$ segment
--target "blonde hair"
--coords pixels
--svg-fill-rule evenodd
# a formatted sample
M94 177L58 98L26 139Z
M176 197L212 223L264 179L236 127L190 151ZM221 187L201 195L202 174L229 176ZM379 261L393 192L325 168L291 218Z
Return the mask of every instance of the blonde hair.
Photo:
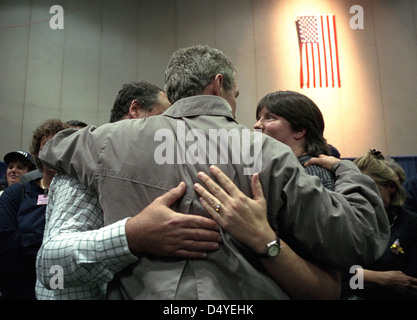
M406 174L402 166L393 159L392 158L388 158L385 160L390 167L395 171L398 176L400 184L402 185L406 180Z
M366 153L365 155L354 160L354 162L363 173L371 177L378 185L382 186L393 185L395 188L395 192L391 196L391 206L403 206L405 202L406 196L405 192L400 181L401 178L385 159L383 155L379 152L374 149Z

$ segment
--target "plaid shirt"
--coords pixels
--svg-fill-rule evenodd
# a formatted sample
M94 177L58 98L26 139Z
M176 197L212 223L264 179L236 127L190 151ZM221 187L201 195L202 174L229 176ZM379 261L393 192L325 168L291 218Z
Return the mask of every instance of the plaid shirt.
M112 279L114 274L131 263L137 262L138 258L132 255L128 248L125 232L125 219L104 227L102 211L97 196L82 185L78 181L63 174L57 174L51 185L46 213L46 223L43 242L37 256L37 272L36 295L39 300L56 300L105 299L107 283ZM58 274L52 266L61 266L63 273L63 288L50 290L58 285L55 281Z

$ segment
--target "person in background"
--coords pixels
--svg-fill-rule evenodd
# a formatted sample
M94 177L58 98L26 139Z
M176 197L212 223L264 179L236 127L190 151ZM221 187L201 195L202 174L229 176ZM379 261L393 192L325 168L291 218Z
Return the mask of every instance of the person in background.
M1 161L0 162L0 192L2 192L8 185L6 177L7 168L7 164L5 162Z
M4 161L7 165L6 175L7 185L10 186L15 183L19 183L23 175L34 170L36 166L33 161L32 157L29 152L21 151L16 151L8 153L4 157ZM0 195L1 195L3 191L0 191Z
M363 271L364 289L351 290L346 282L343 288L343 298L356 298L378 300L385 299L390 300L417 299L417 213L408 210L403 207L406 196L403 188L401 182L404 178L400 171L400 176L396 173L397 166L393 166L391 161L386 161L382 153L374 149L367 152L365 155L353 160L363 174L370 176L377 183L390 224L391 233L390 240L383 255L375 262L365 267Z
M398 178L398 181L400 185L403 185L406 180L406 175L405 171L401 165L392 158L385 158L385 162L386 162L391 169L395 172ZM384 157L381 153L381 158L384 158ZM374 153L378 152L376 151L376 149Z
M32 180L40 178L44 175L43 174L39 169L36 169L23 175L21 181L23 183L25 183ZM80 129L86 127L87 125L86 123L79 120L70 120L66 122L70 127L76 129Z
M417 175L412 176L407 178L405 171L400 164L391 158L387 158L386 160L389 165L398 174L400 183L403 187L406 195L406 199L404 205L405 208L409 210L417 213Z
M407 179L404 183L404 187L406 192L407 198L405 204L405 206L407 209L417 213L417 175L416 175Z
M269 94L262 98L257 105L256 114L257 121L254 126L255 129L259 129L266 134L290 147L302 165L313 157L318 157L320 154L325 155L330 155L330 149L323 135L325 126L323 117L321 111L311 99L301 93L290 91L278 91ZM318 166L309 166L304 168L308 174L319 177L324 187L333 190L334 184L334 176L330 171Z
M161 114L167 110L171 105L163 89L157 86L142 80L142 81L124 84L118 93L110 113L110 123L116 122L127 119L139 119Z
M44 167L38 158L38 154L48 140L52 138L56 133L70 127L58 119L49 119L42 123L34 130L31 142L30 149L38 168L43 174L42 178L30 181L24 184L16 183L6 189L3 194L0 203L0 283L1 300L34 300L36 275L35 262L37 252L41 245L45 226L45 211L48 198L48 192L49 186L55 174L54 170Z

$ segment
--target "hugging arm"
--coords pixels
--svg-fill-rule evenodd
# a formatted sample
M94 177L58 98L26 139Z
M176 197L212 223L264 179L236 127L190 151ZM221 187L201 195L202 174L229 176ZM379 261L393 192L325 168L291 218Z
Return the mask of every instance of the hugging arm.
M268 223L266 211L266 204L258 174L252 176L252 185L253 199L246 196L237 187L222 171L214 166L210 166L211 172L220 182L224 189L215 183L207 174L201 172L197 175L210 191L208 191L199 184L195 184L194 188L201 196L200 202L217 223L238 240L249 247L258 254L265 253L266 244L277 238L276 234ZM297 299L338 299L340 295L340 274L331 270L324 269L302 258L295 252L281 239L281 250L278 256L271 258L261 258L262 264L271 276L290 297ZM215 209L218 203L222 204L219 210Z
M50 272L52 266L59 264L63 269L65 288L88 286L90 291L98 285L109 281L113 278L114 274L130 264L138 261L137 255L145 252L161 256L171 256L198 259L205 258L208 251L216 250L221 240L217 225L213 220L194 215L191 221L188 216L177 213L168 207L181 196L185 189L185 183L172 189L154 201L140 213L134 217L118 221L108 226L104 226L101 207L95 194L66 175L58 174L51 185L50 196L46 214L46 223L43 243L38 253L37 260L37 272L39 281L47 289L53 276ZM77 199L72 202L64 199Z

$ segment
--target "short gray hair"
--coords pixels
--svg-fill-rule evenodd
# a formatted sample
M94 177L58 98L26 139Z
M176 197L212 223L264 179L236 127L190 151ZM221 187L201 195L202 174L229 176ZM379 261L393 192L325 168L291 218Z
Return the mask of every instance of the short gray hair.
M207 46L196 45L191 47L180 49L173 53L168 64L165 74L165 90L170 102L173 103L183 98L202 94L203 90L214 79L217 74L223 75L223 86L225 90L232 90L236 76L236 70L231 59L227 57L224 53L217 49L211 48Z

